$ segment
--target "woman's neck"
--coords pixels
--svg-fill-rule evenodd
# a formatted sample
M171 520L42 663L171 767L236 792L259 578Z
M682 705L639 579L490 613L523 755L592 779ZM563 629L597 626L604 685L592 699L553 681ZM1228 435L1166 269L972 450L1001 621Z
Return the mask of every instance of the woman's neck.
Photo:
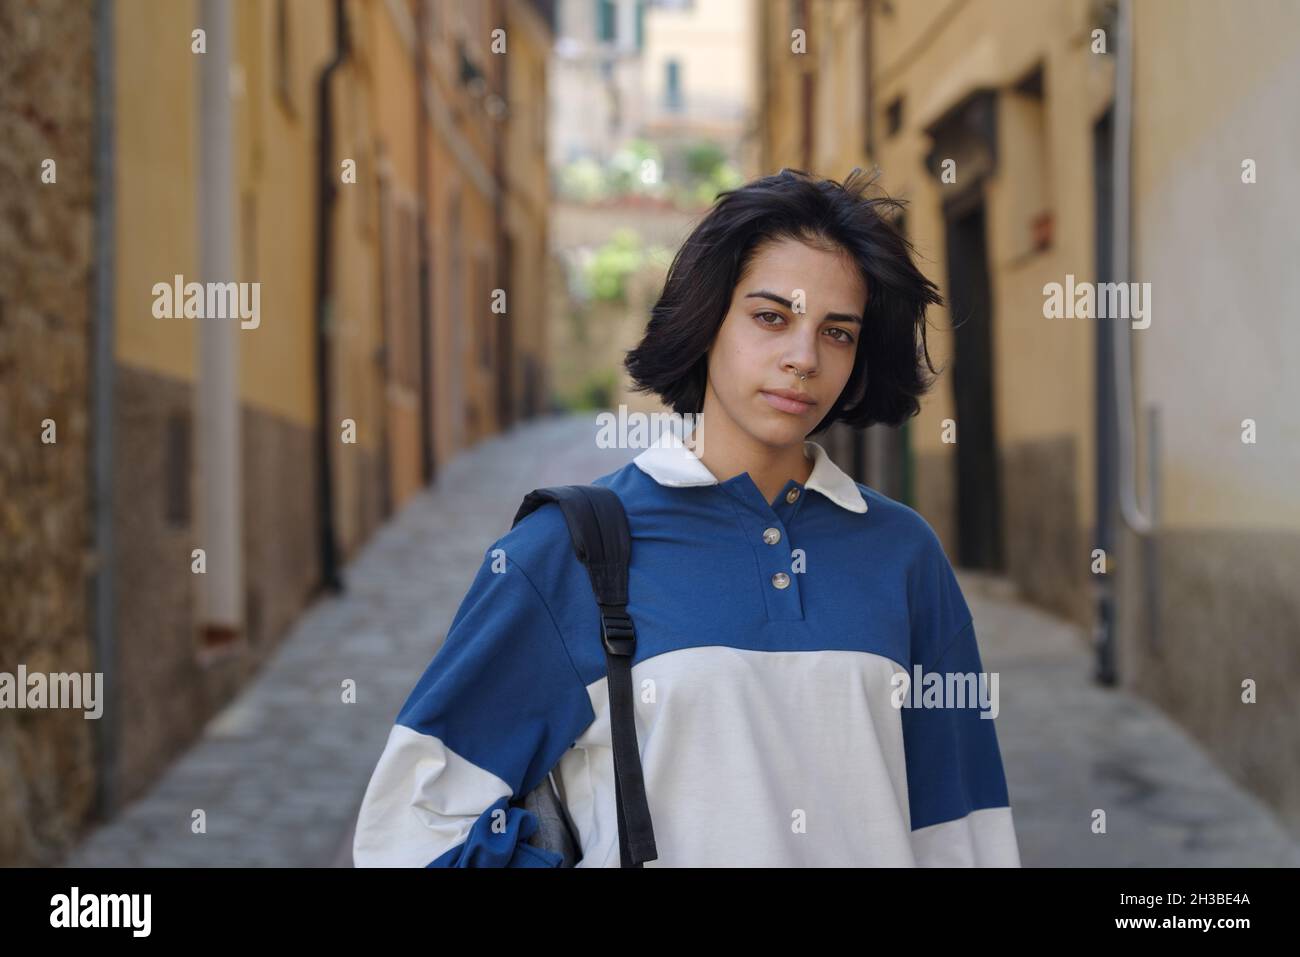
M775 447L755 440L750 436L724 429L715 429L705 434L699 430L699 443L694 432L685 443L719 482L724 482L746 471L767 502L771 503L790 479L805 485L811 474L814 462L806 455L803 441L784 447Z

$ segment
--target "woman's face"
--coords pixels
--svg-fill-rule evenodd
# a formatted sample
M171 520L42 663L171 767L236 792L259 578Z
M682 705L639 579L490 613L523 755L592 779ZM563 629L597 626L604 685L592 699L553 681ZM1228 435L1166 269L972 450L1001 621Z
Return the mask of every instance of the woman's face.
M838 399L853 369L867 296L864 282L852 259L840 247L829 253L792 239L780 239L758 250L734 289L730 306L708 355L708 376L703 419L716 431L718 418L725 419L724 429L737 428L762 443L778 448L802 442ZM772 390L790 390L812 400L811 404L779 398Z

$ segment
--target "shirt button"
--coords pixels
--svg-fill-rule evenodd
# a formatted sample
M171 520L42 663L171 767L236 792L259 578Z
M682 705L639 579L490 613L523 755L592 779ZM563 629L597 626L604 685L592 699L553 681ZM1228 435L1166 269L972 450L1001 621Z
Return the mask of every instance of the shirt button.
M781 538L780 530L774 527L769 527L763 531L763 540L770 545L777 544Z
M783 572L778 572L772 576L772 583L776 588L781 589L788 587L790 580L789 576Z
M786 501L789 503L794 503L800 495L800 488L795 487L790 489L786 496Z

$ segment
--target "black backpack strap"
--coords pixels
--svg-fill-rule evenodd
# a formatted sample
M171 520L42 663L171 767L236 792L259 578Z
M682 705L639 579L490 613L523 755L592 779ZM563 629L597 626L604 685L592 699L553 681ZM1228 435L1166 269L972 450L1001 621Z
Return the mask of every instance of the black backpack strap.
M606 487L593 485L569 485L537 489L527 494L512 523L512 527L543 504L555 502L562 510L577 557L586 566L601 614L602 642L606 656L621 859L623 867L641 867L644 861L658 859L635 731L631 664L635 653L636 641L634 626L627 610L631 540L626 514L618 495Z

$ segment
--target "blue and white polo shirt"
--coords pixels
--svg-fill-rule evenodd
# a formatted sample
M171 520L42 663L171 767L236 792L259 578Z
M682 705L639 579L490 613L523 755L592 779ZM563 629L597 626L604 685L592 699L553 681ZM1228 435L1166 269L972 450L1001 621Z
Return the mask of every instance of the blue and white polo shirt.
M628 610L638 633L633 672L637 736L659 857L644 866L1019 866L1018 844L994 724L978 707L900 707L901 676L982 674L971 614L936 534L916 511L852 480L814 440L804 444L814 466L805 485L791 480L769 503L747 472L721 482L671 433L626 466L593 481L618 492L627 512L632 541ZM548 503L491 544L440 648L402 707L364 796L353 845L356 866L556 866L559 857L526 843L536 826L533 814L507 803L541 783L551 769L580 838L583 868L620 866L606 670L597 606L559 508Z

